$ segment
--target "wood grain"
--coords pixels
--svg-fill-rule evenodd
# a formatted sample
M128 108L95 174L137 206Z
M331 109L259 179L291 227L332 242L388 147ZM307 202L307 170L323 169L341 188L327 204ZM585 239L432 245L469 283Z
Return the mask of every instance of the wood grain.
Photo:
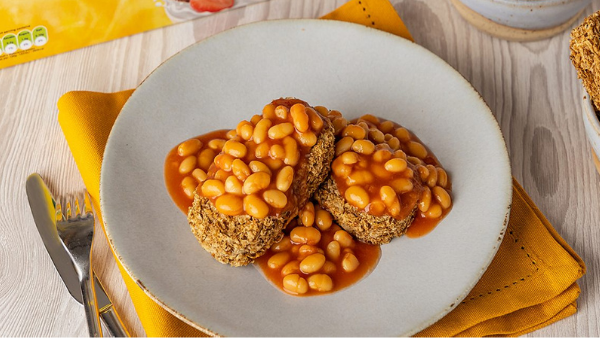
M135 87L164 60L193 43L227 29L250 22L283 18L316 18L340 6L345 1L313 0L272 0L247 7L85 48L6 69L0 71L0 275L0 336L83 336L87 334L83 309L67 292L46 251L34 225L24 190L25 179L31 172L38 172L47 180L52 191L58 196L84 187L57 120L56 102L61 95L70 90L118 91ZM508 42L487 35L469 26L447 0L397 0L392 2L417 42L439 56L460 72L481 94L497 118L508 146L513 174L564 239L581 255L588 267L588 273L579 281L582 290L577 314L527 336L600 336L600 308L600 184L590 154L581 119L582 89L568 58L568 31L547 40L525 43ZM136 335L145 335L103 235L98 228L93 264L131 331ZM600 10L600 1L595 1L585 14Z

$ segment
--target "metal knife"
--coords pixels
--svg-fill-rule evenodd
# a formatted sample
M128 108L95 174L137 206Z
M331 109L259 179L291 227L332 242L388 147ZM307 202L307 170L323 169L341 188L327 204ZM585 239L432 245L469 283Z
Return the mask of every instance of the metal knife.
M58 272L71 295L82 305L82 297L80 285L75 268L68 254L62 245L56 229L56 203L49 190L39 174L34 173L27 178L26 185L26 190L30 206L38 231L49 254ZM129 337L129 335L102 286L94 273L96 300L100 316L111 333L117 337Z

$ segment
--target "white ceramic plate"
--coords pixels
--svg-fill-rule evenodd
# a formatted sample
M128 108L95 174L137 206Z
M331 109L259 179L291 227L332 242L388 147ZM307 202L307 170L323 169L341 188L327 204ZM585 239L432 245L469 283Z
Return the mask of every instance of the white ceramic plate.
M255 23L224 32L185 49L154 71L133 94L118 117L107 144L101 175L101 205L109 238L124 267L147 293L170 311L197 327L226 336L341 336L368 336L410 335L430 325L460 303L484 272L495 254L505 231L512 194L510 168L506 148L496 121L479 95L463 77L440 59L420 46L398 37L370 28L343 22L319 20L284 20ZM220 264L202 249L190 231L186 218L172 202L166 190L163 177L164 159L169 150L183 140L215 129L234 128L239 121L249 118L273 99L288 96L298 97L312 104L340 110L350 119L369 113L399 122L413 131L433 150L450 174L453 184L454 208L432 233L418 239L400 238L383 247L381 260L373 272L357 284L332 295L300 298L287 295L276 289L253 267L234 268Z

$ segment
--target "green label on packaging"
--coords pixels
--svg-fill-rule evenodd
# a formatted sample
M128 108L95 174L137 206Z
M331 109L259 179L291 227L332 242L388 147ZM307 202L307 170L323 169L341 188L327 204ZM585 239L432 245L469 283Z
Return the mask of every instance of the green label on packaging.
M2 42L4 49L6 53L10 54L14 53L17 49L17 36L14 34L7 34L2 38Z
M24 30L18 33L18 40L19 48L23 50L27 50L32 47L33 41L31 32L27 30Z
M45 44L48 40L48 33L46 27L42 26L37 26L39 27L34 28L32 32L33 32L33 41L36 46L41 46Z

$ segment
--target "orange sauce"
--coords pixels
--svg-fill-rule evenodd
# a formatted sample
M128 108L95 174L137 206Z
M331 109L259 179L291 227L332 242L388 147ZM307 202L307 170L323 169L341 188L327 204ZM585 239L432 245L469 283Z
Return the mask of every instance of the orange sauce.
M351 272L345 272L341 265L341 258L336 263L336 272L328 274L333 279L333 290L326 292L321 292L309 289L307 293L299 295L292 294L296 296L312 296L321 295L338 291L347 287L357 282L370 273L376 267L381 255L381 250L379 245L371 245L354 240L354 245L352 249L360 264L357 269ZM276 253L269 249L265 254L257 259L255 263L259 266L268 280L279 289L289 294L283 287L283 276L280 269L272 269L267 265L268 259ZM333 240L334 233L341 228L334 223L328 231L321 231L321 239L317 245L321 249L326 252L327 244ZM291 230L295 225L295 220L290 223L293 224L284 231L287 236ZM309 275L299 272L300 277L307 279ZM292 244L299 247L302 244Z
M178 144L170 151L166 157L164 171L166 188L177 207L187 215L189 208L192 206L193 198L188 197L184 192L181 185L182 180L190 174L181 174L179 171L179 166L184 158L178 155ZM195 138L200 140L203 144L207 144L210 140L219 138L226 139L226 133L230 130L217 130L206 134L195 137Z

